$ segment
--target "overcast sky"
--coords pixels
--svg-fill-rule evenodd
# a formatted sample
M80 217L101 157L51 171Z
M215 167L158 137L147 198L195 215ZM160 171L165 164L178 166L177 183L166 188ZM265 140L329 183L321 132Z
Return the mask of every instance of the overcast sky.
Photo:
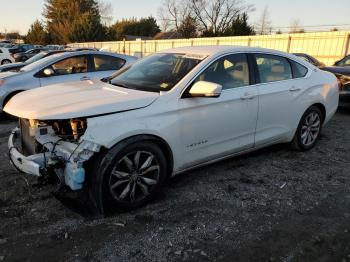
M300 19L302 26L319 25L350 24L349 13L350 7L350 0L291 0L246 0L246 2L255 6L256 11L249 14L251 22L255 22L267 5L269 11L273 27L288 27L293 19ZM23 34L26 33L31 23L36 19L42 19L42 12L44 0L1 0L0 31L18 31ZM107 0L113 5L113 12L114 20L131 17L143 17L151 15L157 18L157 11L160 4L161 0ZM306 30L312 30L315 28L306 28ZM350 30L350 25L346 26Z

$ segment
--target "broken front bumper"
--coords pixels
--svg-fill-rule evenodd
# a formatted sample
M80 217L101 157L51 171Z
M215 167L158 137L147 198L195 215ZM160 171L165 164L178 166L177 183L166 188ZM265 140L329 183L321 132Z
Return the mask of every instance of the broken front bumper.
M78 144L62 141L58 136L52 135L52 132L45 135L37 135L36 139L38 143L44 146L43 153L33 155L29 156L25 156L17 149L16 145L20 137L20 129L16 128L12 132L8 141L9 155L11 162L16 168L22 172L39 177L43 175L48 174L48 170L53 170L60 180L73 190L78 190L82 188L85 178L85 171L82 164L87 161L96 153L100 151L100 146L88 141L83 141Z
M20 130L21 129L17 128L12 131L8 143L9 153L9 157L11 162L16 168L22 172L33 175L38 177L42 175L42 167L44 164L44 155L40 154L29 156L28 157L19 152L15 145L16 140L19 138Z

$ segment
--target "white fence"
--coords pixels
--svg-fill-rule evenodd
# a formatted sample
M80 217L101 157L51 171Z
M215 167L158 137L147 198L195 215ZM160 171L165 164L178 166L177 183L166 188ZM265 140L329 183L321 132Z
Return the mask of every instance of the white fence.
M128 41L104 42L75 43L69 45L73 47L87 47L102 48L114 52L143 57L158 51L176 47L203 45L236 45L268 48L293 53L306 53L315 57L326 64L331 65L338 60L350 53L350 31L338 31L336 32L325 32L311 33L289 34L254 36L232 37L202 38L167 40L150 40Z

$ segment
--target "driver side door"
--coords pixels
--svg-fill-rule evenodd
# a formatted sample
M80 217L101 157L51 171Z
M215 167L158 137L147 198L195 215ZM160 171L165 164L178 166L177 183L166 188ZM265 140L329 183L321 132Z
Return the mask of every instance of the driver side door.
M232 54L220 58L213 63L196 78L192 85L199 81L205 81L215 83L222 86L222 92L219 98L211 98L186 96L186 93L190 88L185 92L185 97L179 100L180 131L182 150L183 163L183 168L185 168L252 148L254 143L258 111L258 89L251 83L254 83L251 67L246 54Z
M81 55L79 56L69 57L56 62L49 66L44 68L50 68L54 70L54 75L48 76L41 74L40 81L40 85L43 86L51 85L61 83L74 81L78 81L89 80L89 56L85 55Z

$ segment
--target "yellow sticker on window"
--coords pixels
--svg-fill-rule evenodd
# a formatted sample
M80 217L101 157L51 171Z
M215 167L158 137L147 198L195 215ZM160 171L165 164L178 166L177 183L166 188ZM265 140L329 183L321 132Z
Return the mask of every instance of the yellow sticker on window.
M163 83L159 86L164 89L168 88L169 85L167 83Z

